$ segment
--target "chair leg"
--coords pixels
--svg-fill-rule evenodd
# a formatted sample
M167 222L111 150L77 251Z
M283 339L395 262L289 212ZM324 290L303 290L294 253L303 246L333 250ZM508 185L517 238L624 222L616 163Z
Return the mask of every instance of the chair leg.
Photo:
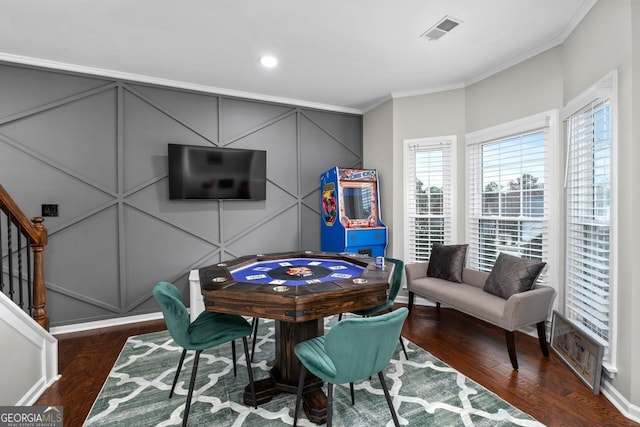
M411 312L413 307L415 295L415 293L411 291L409 291L408 302L408 308L410 314Z
M400 426L395 409L394 409L390 394L384 378L383 372L381 371L377 373L382 386L388 406L392 416L394 423L395 426L398 427Z
M247 362L247 367L253 403L254 403L254 408L257 409L257 400L255 386L252 371L251 362L249 358L248 346L247 337L242 337L244 349L246 364Z
M332 423L333 403L333 391L334 385L331 383L327 383L327 427L332 427Z
M253 363L257 336L258 331L259 319L260 318L254 317L252 323L253 332L252 333L252 345L251 356L251 360Z
M182 425L183 427L187 425L187 421L189 414L192 397L199 360L202 350L198 350L195 354L194 363L192 371L190 383L185 408Z
M406 360L408 360L408 356L404 342L402 338L402 336L400 336L399 339L402 349L403 352L405 356Z
M354 387L353 382L350 382L350 389L352 404L353 405L355 404L354 389Z
M238 376L237 375L236 358L236 353L235 340L232 340L231 343L232 349L232 353L233 367L234 377Z
M174 390L178 379L187 351L186 349L183 349L176 372L173 382L169 397L170 399L173 395Z
M301 365L300 374L299 378L297 394L293 426L295 427L297 426L297 422L300 405L302 399L303 389L306 372L306 367L303 365Z
M540 321L542 322L537 323L537 329L539 341L541 349L542 352L545 357L549 357L549 351L546 339L546 322L544 321Z
M505 330L505 334L507 347L511 363L514 370L518 370L518 365L516 352L515 345L515 335L513 331Z

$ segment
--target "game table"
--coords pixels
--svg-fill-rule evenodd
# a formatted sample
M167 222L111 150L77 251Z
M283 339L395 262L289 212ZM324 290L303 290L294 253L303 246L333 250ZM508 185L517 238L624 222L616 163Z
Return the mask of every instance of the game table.
M365 255L351 253L303 252L250 255L199 269L200 286L205 309L211 311L275 319L275 358L270 377L256 382L258 405L270 401L273 395L279 392L296 393L301 364L293 351L297 343L322 335L324 331L324 317L332 315L375 307L386 302L394 264L385 262L381 268L376 266L375 259ZM310 420L320 424L326 422L326 397L321 389L323 381L311 375L307 375L303 395L305 411ZM252 405L251 395L247 387L244 398L246 404Z

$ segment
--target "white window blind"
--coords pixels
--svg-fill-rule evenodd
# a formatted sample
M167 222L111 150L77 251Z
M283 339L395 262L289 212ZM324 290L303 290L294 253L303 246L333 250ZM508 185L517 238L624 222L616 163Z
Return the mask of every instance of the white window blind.
M455 137L431 138L405 141L405 179L406 193L405 216L405 262L413 262L428 261L433 243L451 244L453 239L453 200L454 152Z
M504 252L525 258L547 261L548 255L549 228L548 219L549 206L548 185L548 142L549 127L531 129L504 137L494 137L488 140L473 141L468 145L469 183L468 260L468 266L482 271L490 271L499 253ZM539 281L543 284L546 280L543 275ZM537 121L531 125L539 126Z
M566 183L566 207L567 215L566 238L566 299L565 306L566 316L575 321L608 344L610 340L611 288L612 271L611 264L612 230L612 119L610 102L606 99L597 99L567 118L568 155Z

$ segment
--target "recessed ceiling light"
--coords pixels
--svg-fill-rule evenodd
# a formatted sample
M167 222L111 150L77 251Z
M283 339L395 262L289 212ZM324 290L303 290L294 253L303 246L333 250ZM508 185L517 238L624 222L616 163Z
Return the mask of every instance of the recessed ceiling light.
M278 62L276 58L272 56L264 56L260 58L260 62L263 66L268 68L272 68L276 66Z

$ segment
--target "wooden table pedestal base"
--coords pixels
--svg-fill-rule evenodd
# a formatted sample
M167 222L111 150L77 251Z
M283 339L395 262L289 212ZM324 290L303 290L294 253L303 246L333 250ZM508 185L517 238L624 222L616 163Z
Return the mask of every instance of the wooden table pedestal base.
M307 372L307 378L304 385L303 392L303 407L308 419L317 424L322 424L326 423L327 409L327 398L322 389L323 381ZM282 383L278 381L279 375L275 368L270 371L270 377L255 382L257 404L260 405L269 402L275 394L282 392L297 394L297 387ZM247 385L244 392L244 403L249 406L253 406L250 387L251 386ZM296 406L292 406L291 410L292 416Z

